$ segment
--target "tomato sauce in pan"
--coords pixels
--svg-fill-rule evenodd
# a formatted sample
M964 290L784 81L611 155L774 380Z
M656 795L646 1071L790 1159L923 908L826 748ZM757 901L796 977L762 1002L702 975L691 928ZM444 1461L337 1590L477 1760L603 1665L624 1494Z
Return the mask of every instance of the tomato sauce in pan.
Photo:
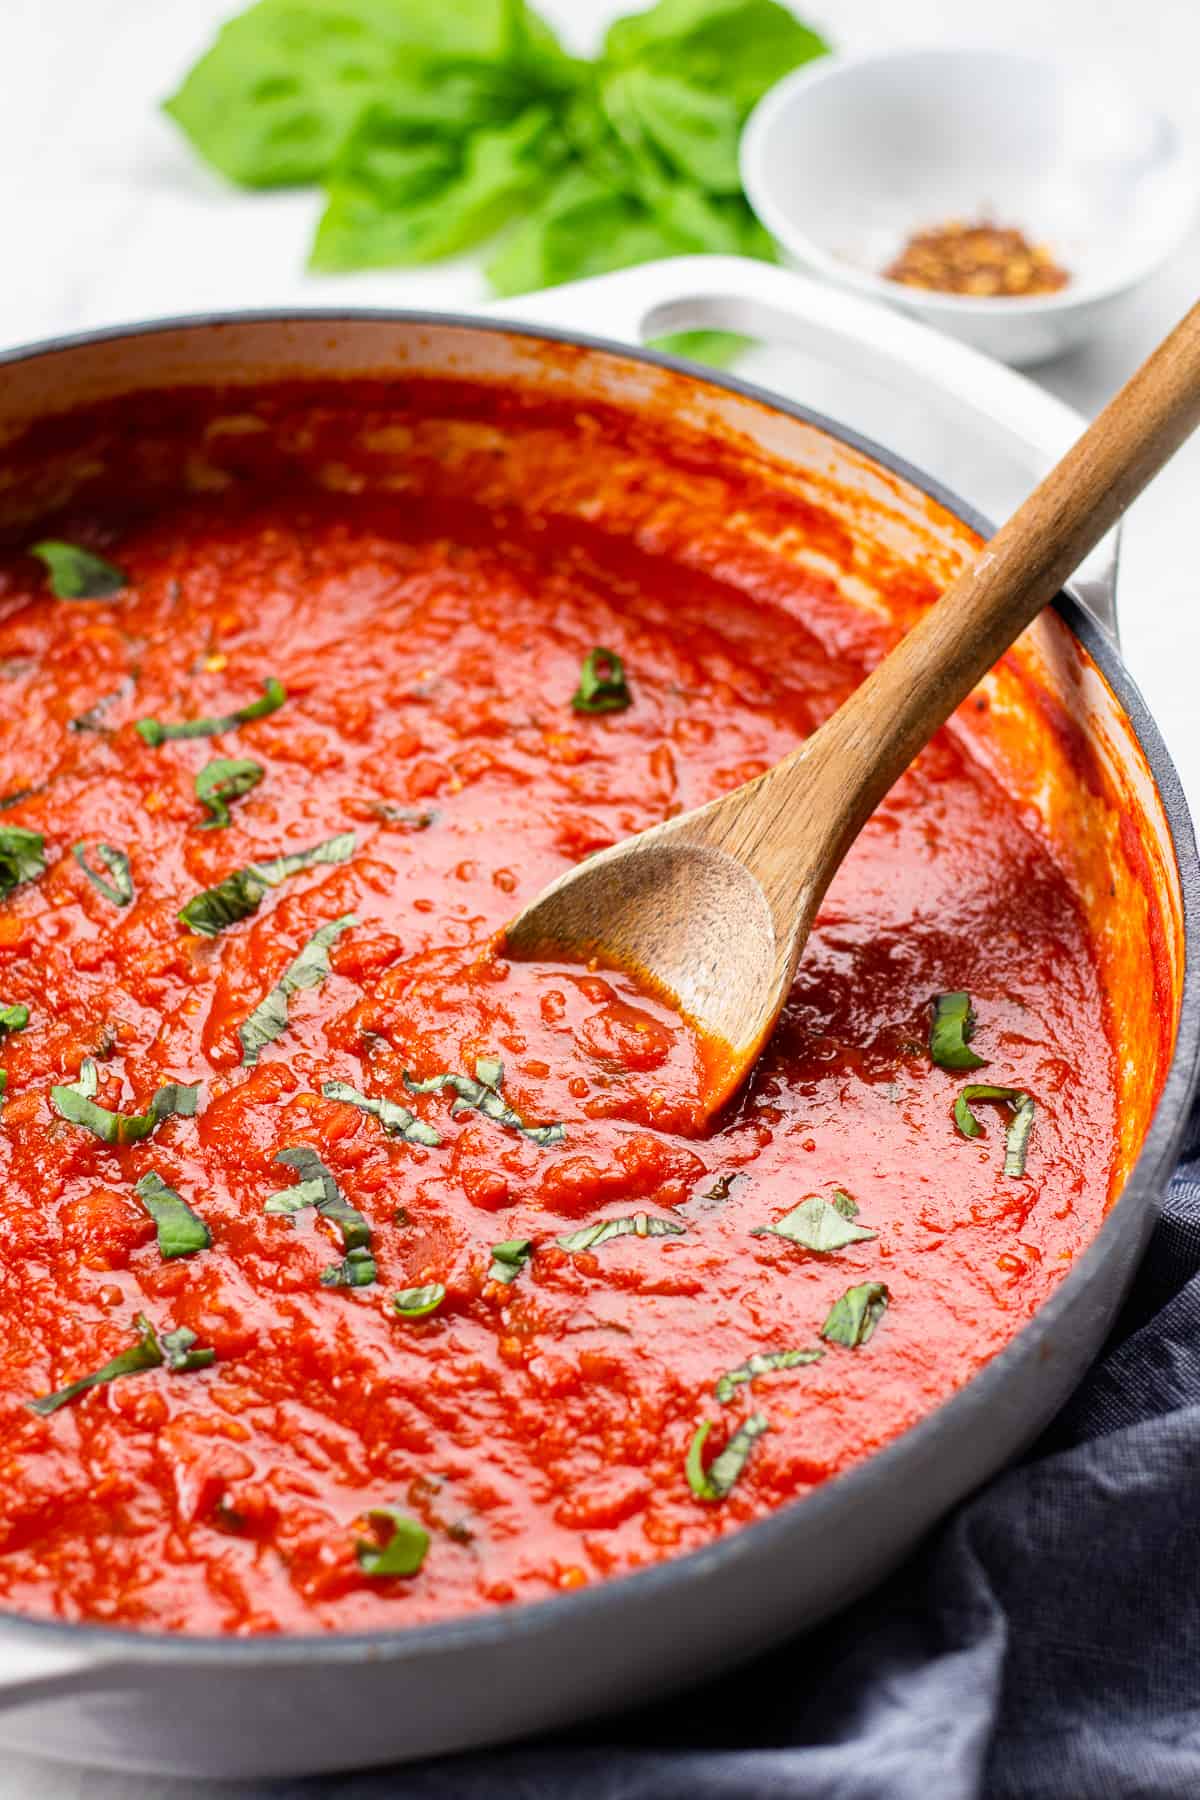
M0 792L0 826L43 834L45 870L0 901L0 1004L26 1004L29 1023L0 1044L8 1084L0 1125L0 1384L3 1394L0 1604L37 1615L217 1634L395 1627L571 1590L703 1546L845 1471L926 1414L991 1358L1051 1291L1103 1218L1114 1151L1114 1085L1103 997L1082 912L1037 828L948 729L882 803L828 894L779 1028L750 1084L709 1130L694 1130L704 1058L678 1019L621 974L492 958L491 938L524 901L574 860L761 772L825 717L862 675L828 593L792 570L785 609L586 524L475 505L263 486L146 511L79 510L53 528L118 565L127 584L108 599L55 599L40 563L14 550L0 569ZM179 922L179 909L228 875L348 833L353 849L262 885L257 909L207 937ZM166 1083L200 1084L194 1112L168 1109L143 1139L115 1145L63 1114L50 1089L76 1083L93 1061L96 1106L140 1116ZM29 1406L140 1342L134 1316L211 1359L120 1374L45 1414ZM951 1109L967 1080L1028 1092L1037 1108L1023 1176L1003 1174L1009 1107L977 1104L982 1136L963 1137ZM282 997L284 1025L247 1061L239 1031L321 927L347 918L311 982ZM930 997L960 989L973 1000L980 1071L939 1068L929 1057ZM153 1171L206 1228L209 1245L166 1257L138 1186ZM146 743L135 722L228 716L275 678L284 704L219 735ZM622 657L632 704L600 715L572 709L582 662L599 645ZM298 1146L321 1158L344 1211L263 1209L306 1174L276 1154ZM262 768L213 829L195 777L219 756ZM839 1298L870 1283L876 1326L856 1344L820 1335ZM812 1197L844 1243L827 1253L767 1231ZM751 1418L765 1420L722 1499L704 1496L705 1470ZM321 1283L350 1259L344 1208L359 1218L375 1278L357 1287ZM321 1091L332 1082L410 1110L421 1142L386 1130L386 1117ZM127 856L133 901L119 906L71 853L78 842L91 869L121 890L98 845ZM414 1573L387 1575L372 1566L393 1534L424 1546ZM751 1357L791 1349L813 1355L713 1390ZM559 1242L607 1220L639 1221L589 1248Z

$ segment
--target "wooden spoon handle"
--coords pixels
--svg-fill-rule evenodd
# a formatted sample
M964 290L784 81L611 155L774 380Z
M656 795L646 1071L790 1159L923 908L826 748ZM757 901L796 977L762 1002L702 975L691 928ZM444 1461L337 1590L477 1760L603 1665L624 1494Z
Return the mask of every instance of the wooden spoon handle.
M1198 302L939 600L814 737L763 779L775 789L769 804L777 829L756 833L762 857L773 866L755 870L769 892L781 893L782 861L792 861L780 839L805 848L810 865L815 825L820 824L821 851L831 874L870 813L928 739L1054 595L1067 577L1200 421L1200 308ZM786 821L790 789L807 819Z

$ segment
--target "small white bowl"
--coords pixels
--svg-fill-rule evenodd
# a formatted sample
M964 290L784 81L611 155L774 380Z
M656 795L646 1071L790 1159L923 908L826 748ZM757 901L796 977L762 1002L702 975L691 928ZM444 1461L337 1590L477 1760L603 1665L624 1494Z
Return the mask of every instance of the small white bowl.
M743 183L756 215L794 261L848 287L906 309L923 320L1015 365L1040 361L1073 346L1169 256L1187 233L1197 209L1197 180L1192 158L1174 126L1101 75L1014 53L942 47L823 59L785 78L765 96L749 119L740 148ZM913 232L956 218L1018 227L1035 245L1045 243L1072 279L1055 294L1026 298L977 298L909 288L880 276Z

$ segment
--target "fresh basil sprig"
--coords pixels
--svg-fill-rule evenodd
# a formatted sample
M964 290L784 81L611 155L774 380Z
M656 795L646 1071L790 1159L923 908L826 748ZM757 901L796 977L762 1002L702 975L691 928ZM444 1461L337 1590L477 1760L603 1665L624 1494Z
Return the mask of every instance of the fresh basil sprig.
M126 588L127 578L121 570L94 553L62 540L46 539L30 546L29 553L43 562L47 570L50 588L56 598L71 600L87 600L108 598Z
M18 826L0 827L0 898L6 897L19 886L37 879L45 872L44 835Z
M821 1196L812 1196L802 1202L782 1219L770 1225L754 1228L750 1235L778 1235L813 1253L825 1255L832 1254L853 1243L874 1240L878 1234L853 1222L859 1210L855 1202L839 1189L830 1201Z
M732 1435L725 1447L713 1460L706 1470L703 1463L703 1448L714 1422L706 1421L698 1426L690 1445L686 1461L686 1473L689 1486L696 1498L708 1502L723 1501L739 1479L755 1443L769 1428L769 1422L764 1415L756 1413L747 1418L743 1425Z
M227 927L255 913L267 891L292 876L317 867L343 863L354 853L356 838L353 830L336 834L310 847L236 870L213 887L196 895L181 908L178 915L180 922L190 929L206 936L214 936Z
M144 741L153 748L169 740L190 739L221 734L273 713L283 705L287 698L286 689L274 676L264 681L264 692L261 698L227 715L175 722L163 722L151 717L136 721L135 728Z
M198 1107L200 1086L172 1082L160 1087L153 1096L148 1110L143 1114L123 1115L102 1107L93 1099L98 1087L97 1067L93 1059L86 1058L75 1083L52 1086L50 1093L51 1101L62 1118L86 1128L108 1145L121 1146L145 1139L166 1119L172 1116L194 1118Z
M1009 1105L1012 1109L1012 1117L1006 1133L1005 1176L1019 1178L1025 1174L1028 1145L1035 1118L1035 1102L1028 1093L1014 1088L984 1084L966 1084L954 1104L954 1120L959 1131L966 1137L976 1138L982 1135L983 1127L971 1109L971 1102L986 1101Z
M474 1078L452 1072L442 1073L421 1081L415 1080L407 1070L402 1077L409 1093L419 1095L451 1088L457 1096L451 1107L451 1116L456 1117L465 1111L475 1109L494 1122L510 1128L544 1148L564 1142L567 1128L561 1122L548 1125L529 1125L501 1097L504 1075L502 1060L494 1055L476 1058Z
M819 1334L829 1342L853 1349L865 1343L870 1339L881 1320L890 1300L889 1290L884 1283L865 1283L850 1288L832 1307Z
M741 1385L751 1383L756 1377L820 1361L824 1353L817 1347L769 1352L757 1352L750 1355L741 1365L721 1375L716 1384L715 1396L720 1404L728 1404L735 1396L736 1389Z
M186 1327L164 1334L161 1341L151 1321L141 1312L135 1314L133 1322L138 1335L135 1343L100 1368L72 1382L52 1393L27 1402L29 1409L42 1416L48 1416L89 1390L118 1378L166 1365L171 1372L186 1372L210 1365L216 1359L213 1349L192 1350L196 1335Z
M194 785L197 798L210 814L199 827L206 830L227 827L231 821L229 802L245 795L261 782L265 774L264 766L250 759L216 758L196 774Z
M107 899L120 908L131 903L134 897L134 888L128 854L106 843L98 842L95 847L95 854L113 878L110 883L89 864L86 855L86 840L81 840L72 845L72 853L77 863L92 884Z
M431 1126L418 1119L411 1110L385 1097L368 1097L341 1080L324 1083L322 1090L324 1097L347 1103L377 1118L388 1134L401 1137L406 1141L429 1147L437 1147L442 1141L440 1134Z
M929 1047L932 1060L940 1066L949 1069L967 1070L984 1066L985 1060L968 1047L976 1025L976 1016L968 993L962 991L934 996Z
M614 651L597 646L587 654L582 664L577 688L571 699L572 708L579 713L600 714L626 710L632 703L633 697L626 678L622 660Z
M150 1171L136 1183L135 1192L155 1224L158 1249L165 1261L210 1248L212 1240L209 1228L176 1191L167 1185L155 1171Z
M429 1535L420 1524L393 1507L375 1507L366 1515L371 1524L377 1524L388 1532L386 1539L380 1543L362 1539L356 1545L357 1562L363 1573L373 1577L408 1576L419 1572L429 1547Z
M243 1051L242 1066L254 1066L263 1047L278 1038L287 1028L289 1020L288 1005L293 993L318 987L330 974L329 948L342 933L359 922L352 913L330 922L315 931L276 984L237 1030Z
M29 1018L29 1007L23 1003L14 1003L0 1007L0 1038L21 1030L27 1026Z
M685 1234L686 1227L676 1221L640 1212L634 1215L598 1222L557 1238L556 1241L561 1248L575 1254L593 1250L613 1239L627 1235L633 1235L640 1238L654 1238Z

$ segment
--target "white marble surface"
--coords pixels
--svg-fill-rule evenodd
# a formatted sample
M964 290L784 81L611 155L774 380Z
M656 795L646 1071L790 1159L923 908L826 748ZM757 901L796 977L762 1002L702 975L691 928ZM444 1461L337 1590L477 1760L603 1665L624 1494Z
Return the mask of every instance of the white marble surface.
M481 279L470 261L428 271L312 279L303 267L318 200L310 194L243 195L228 188L194 159L156 108L230 9L230 0L0 0L0 195L3 201L0 348L102 324L220 308L335 304L469 306L484 298ZM1200 137L1200 0L1004 0L830 0L813 0L808 13L848 50L902 43L967 41L1036 49L1114 69ZM1200 809L1200 581L1194 535L1200 476L1200 440L1187 449L1132 511L1127 528L1120 598L1125 654L1163 729L1196 809ZM1083 350L1039 371L1039 378L1083 412L1094 412L1200 290L1200 231L1144 292L1125 319ZM0 1800L126 1800L131 1794L165 1800L205 1794L247 1800L250 1790L106 1775L8 1759L0 1767ZM607 0L543 0L543 8L579 48L589 48L615 7ZM783 358L759 362L757 372L794 387L797 367ZM371 1786L376 1795L403 1792L402 1779Z

